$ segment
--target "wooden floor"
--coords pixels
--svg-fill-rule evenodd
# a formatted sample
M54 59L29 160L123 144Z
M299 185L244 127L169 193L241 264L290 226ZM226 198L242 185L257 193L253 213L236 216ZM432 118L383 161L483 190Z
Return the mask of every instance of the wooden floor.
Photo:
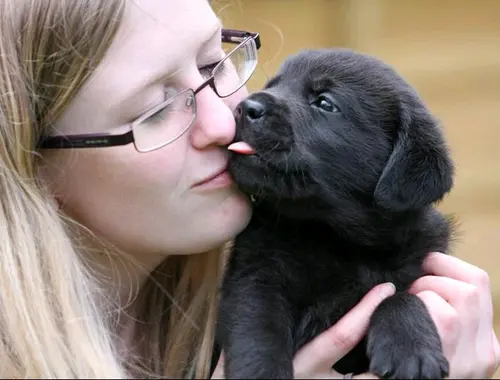
M455 255L483 268L489 273L494 300L497 333L500 334L500 45L500 0L479 0L474 2L466 0L369 0L245 0L231 1L217 0L224 6L230 3L220 14L227 27L260 31L263 40L258 71L250 84L250 88L260 88L267 76L272 74L284 58L302 48L342 46L374 54L390 63L412 83L442 122L457 165L456 186L441 207L445 211L455 213L461 224L461 237L454 251ZM495 378L500 378L499 370Z

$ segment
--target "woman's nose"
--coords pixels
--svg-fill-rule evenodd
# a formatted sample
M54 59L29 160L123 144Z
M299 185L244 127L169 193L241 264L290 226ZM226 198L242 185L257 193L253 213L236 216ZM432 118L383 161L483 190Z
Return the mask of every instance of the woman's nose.
M192 145L198 149L203 149L211 145L228 145L233 141L235 133L235 120L231 108L209 88L205 88L196 95L197 111L196 118L190 135Z

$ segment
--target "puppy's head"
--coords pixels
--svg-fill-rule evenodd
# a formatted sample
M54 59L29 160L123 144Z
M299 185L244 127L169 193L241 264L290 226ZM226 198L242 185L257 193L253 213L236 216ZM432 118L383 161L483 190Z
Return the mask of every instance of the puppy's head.
M344 49L305 50L287 60L262 91L254 93L240 103L235 112L237 127L235 142L244 142L249 150L245 151L237 144L229 147L231 153L229 170L242 191L258 198L290 205L305 201L313 207L319 207L327 212L354 205L397 212L418 209L441 199L452 187L453 167L439 126L413 88L389 66L372 57Z

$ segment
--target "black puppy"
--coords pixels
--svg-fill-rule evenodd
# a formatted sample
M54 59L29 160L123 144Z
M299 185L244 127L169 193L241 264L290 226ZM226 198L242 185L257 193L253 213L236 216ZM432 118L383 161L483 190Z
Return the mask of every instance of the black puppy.
M421 266L426 254L432 251L447 252L453 228L452 219L445 218L432 205L452 189L454 168L441 131L436 121L410 85L387 65L375 58L344 49L306 50L288 59L262 91L252 94L236 109L237 135L232 150L229 169L240 189L254 198L254 213L248 228L237 237L222 286L217 340L225 353L225 378L293 378L292 358L303 345L339 320L376 284L391 281L397 286L397 293L383 302L373 315L366 338L348 355L333 367L341 373L370 371L383 378L442 378L447 376L449 369L436 328L423 302L417 297L406 292L410 284L424 274Z

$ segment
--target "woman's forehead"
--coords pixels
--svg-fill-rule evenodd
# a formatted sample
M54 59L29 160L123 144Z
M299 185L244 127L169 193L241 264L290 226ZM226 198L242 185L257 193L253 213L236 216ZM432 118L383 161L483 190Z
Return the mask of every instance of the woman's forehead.
M182 67L189 57L195 58L203 44L220 29L219 21L206 0L134 0L128 2L124 17L117 34L104 58L70 106L69 112L73 131L64 132L82 132L82 127L80 121L85 123L84 130L89 133L93 132L91 125L101 129L106 120L98 120L94 118L105 117L120 109L134 107L134 102L148 86Z
M106 71L105 77L119 75L116 79L121 84L121 77L131 81L130 85L134 87L134 81L137 86L146 85L182 67L187 58L196 57L198 51L205 41L218 31L219 22L206 0L135 0L136 5L130 6L116 38L110 49L107 62L103 62L102 71ZM118 74L115 66L121 67Z

